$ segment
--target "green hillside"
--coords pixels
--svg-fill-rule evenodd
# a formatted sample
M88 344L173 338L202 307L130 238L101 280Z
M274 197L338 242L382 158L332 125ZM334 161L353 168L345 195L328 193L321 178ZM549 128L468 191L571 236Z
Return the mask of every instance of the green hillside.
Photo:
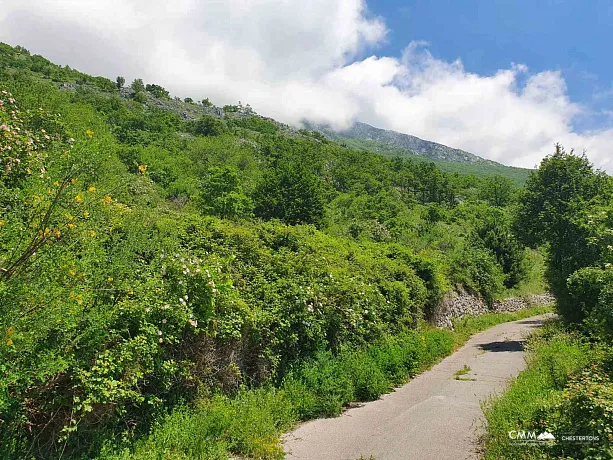
M22 48L1 44L0 57L0 336L0 458L106 458L135 450L156 458L226 458L233 453L259 458L279 458L278 431L299 420L340 411L349 401L372 399L454 348L451 332L431 331L425 325L445 293L459 285L490 302L508 294L540 290L539 253L523 248L512 234L510 212L519 191L508 175L453 174L432 163L389 157L333 143L316 132L298 131L256 114L247 106L215 107L206 99L198 103L173 99L161 86L140 81L127 85L52 64ZM144 448L142 438L166 419L167 434L153 439L161 444ZM192 418L194 409L206 412L206 420ZM172 434L185 433L179 443Z
M452 174L456 173L464 175L473 175L479 177L488 177L501 176L510 179L518 186L522 186L530 174L531 170L507 166L498 163L485 161L479 162L447 161L430 158L422 154L419 154L405 148L378 141L367 139L345 137L342 134L331 137L335 141L350 148L378 153L391 158L398 157L417 162L432 162L441 170Z

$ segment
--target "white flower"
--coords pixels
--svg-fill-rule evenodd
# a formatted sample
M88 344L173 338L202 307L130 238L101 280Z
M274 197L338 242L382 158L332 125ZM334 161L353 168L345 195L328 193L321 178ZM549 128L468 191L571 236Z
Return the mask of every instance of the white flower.
M162 324L166 324L168 322L166 321L168 320L164 319L162 320Z
M160 330L157 331L158 336L162 336L162 331Z

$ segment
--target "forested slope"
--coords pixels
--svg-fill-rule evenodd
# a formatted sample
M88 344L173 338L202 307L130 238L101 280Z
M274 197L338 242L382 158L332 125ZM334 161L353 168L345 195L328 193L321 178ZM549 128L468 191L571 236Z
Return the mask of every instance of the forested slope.
M234 394L239 388L278 384L294 378L293 394L321 382L321 365L291 374L304 363L385 342L421 351L395 371L395 381L431 361L451 345L436 332L420 336L416 328L430 316L444 293L459 284L490 302L512 289L519 292L540 287L537 273L526 265L526 253L534 260L539 255L522 247L512 235L510 213L518 190L510 179L445 173L431 163L393 159L329 142L320 133L294 130L256 115L246 106L216 108L206 99L199 104L171 99L162 87L136 80L130 87L55 65L18 47L0 45L0 178L0 448L2 458L76 458L96 456L110 440L127 442L142 434L174 406L196 400L213 404L212 393ZM302 408L304 416L335 411L353 397L374 397L374 392L353 390L338 396L327 409ZM220 451L246 452L242 445L223 445Z

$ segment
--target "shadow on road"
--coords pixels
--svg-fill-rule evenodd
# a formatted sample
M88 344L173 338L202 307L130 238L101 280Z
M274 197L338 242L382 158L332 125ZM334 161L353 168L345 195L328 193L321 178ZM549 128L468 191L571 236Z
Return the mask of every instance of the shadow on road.
M518 321L519 324L534 324L539 325L543 324L543 321L541 320L524 320L522 321Z
M493 352L519 352L523 351L524 341L498 341L496 342L492 342L479 345L479 347L481 350Z

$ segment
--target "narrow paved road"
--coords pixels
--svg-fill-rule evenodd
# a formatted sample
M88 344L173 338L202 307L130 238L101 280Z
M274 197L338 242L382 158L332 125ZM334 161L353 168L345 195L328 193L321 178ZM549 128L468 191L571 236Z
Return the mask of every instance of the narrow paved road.
M410 382L378 400L346 411L338 418L313 420L302 425L284 437L287 458L305 460L355 460L361 457L368 459L372 456L377 460L458 460L479 458L476 448L476 439L482 424L480 403L490 395L504 390L510 378L517 375L525 366L523 347L524 338L551 315L543 315L496 326L471 338L462 348ZM467 365L471 370L456 379L455 373Z

